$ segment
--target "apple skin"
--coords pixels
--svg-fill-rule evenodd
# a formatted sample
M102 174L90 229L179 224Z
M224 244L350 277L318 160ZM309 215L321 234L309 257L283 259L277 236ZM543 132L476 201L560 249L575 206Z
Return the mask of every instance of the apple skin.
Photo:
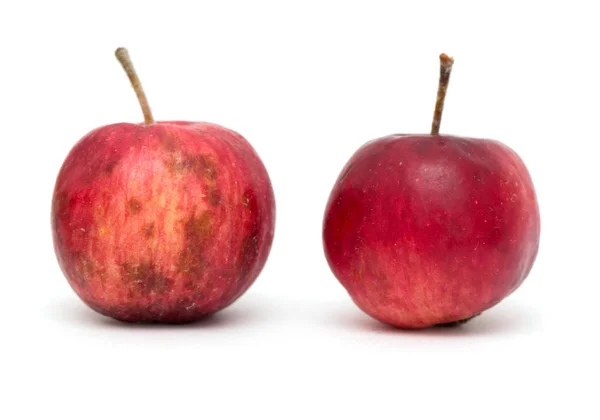
M214 124L173 121L148 125L122 123L101 127L84 136L71 150L58 174L52 201L52 226L54 245L59 264L69 283L83 301L99 313L127 322L185 323L195 321L226 307L244 293L260 273L269 254L274 234L275 204L271 183L265 167L249 143L237 133Z
M332 191L326 208L323 229L324 250L330 268L360 309L381 322L408 329L455 323L466 320L495 305L519 287L529 273L538 252L540 229L539 209L531 178L523 162L514 151L498 141L440 135L399 135L377 139L366 144L353 155L342 171Z

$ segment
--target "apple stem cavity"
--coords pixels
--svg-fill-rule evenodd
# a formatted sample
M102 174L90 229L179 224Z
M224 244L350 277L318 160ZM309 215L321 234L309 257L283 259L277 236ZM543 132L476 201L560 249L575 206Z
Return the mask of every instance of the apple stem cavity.
M453 63L454 63L454 59L443 53L440 56L440 74L437 97L431 131L431 135L439 135L440 127L445 99L448 86Z
M122 66L129 79L136 94L144 116L145 125L150 125L154 123L154 121L148 101L138 76L132 62L127 49L122 47L116 49L115 56Z

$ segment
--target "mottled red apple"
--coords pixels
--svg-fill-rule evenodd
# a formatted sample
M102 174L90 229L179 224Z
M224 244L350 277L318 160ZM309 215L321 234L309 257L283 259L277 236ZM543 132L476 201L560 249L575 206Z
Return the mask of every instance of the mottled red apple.
M122 123L101 127L84 136L69 153L57 177L52 205L52 226L55 250L61 267L71 286L85 303L100 313L123 321L181 323L194 321L228 306L247 290L262 270L269 253L274 233L275 207L271 183L263 164L249 143L237 133L214 124L186 122L154 122L141 87L125 49L116 51L140 99L146 120L143 124Z
M439 135L439 125L452 59L442 54L440 87L431 135L392 135L367 143L354 154L341 173L333 189L326 208L323 234L325 253L331 269L357 305L366 313L385 323L404 328L420 328L437 325L461 323L495 305L521 285L532 267L538 250L540 227L539 211L533 184L525 165L514 151L498 141Z

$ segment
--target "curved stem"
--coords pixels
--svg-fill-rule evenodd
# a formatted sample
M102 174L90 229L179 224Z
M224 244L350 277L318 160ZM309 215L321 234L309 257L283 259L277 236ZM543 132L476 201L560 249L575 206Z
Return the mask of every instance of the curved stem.
M136 72L128 52L127 48L119 48L115 51L115 55L125 71L136 94L144 116L145 124L149 125L154 123L154 121L148 101L143 89L139 78Z
M445 99L448 86L453 63L454 63L454 59L443 53L440 56L440 74L438 90L435 111L434 113L431 131L431 135L438 135L439 133Z

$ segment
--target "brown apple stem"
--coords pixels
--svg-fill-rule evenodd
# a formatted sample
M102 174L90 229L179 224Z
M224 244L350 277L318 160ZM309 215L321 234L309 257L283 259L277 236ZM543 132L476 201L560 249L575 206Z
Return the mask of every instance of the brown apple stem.
M454 59L443 53L440 56L440 74L438 90L436 103L431 130L431 135L438 135L439 133L446 94L448 86L453 63L454 63Z
M148 101L138 76L136 72L128 52L127 48L119 48L115 51L115 55L125 71L136 94L144 116L145 124L149 125L154 123L154 121Z

